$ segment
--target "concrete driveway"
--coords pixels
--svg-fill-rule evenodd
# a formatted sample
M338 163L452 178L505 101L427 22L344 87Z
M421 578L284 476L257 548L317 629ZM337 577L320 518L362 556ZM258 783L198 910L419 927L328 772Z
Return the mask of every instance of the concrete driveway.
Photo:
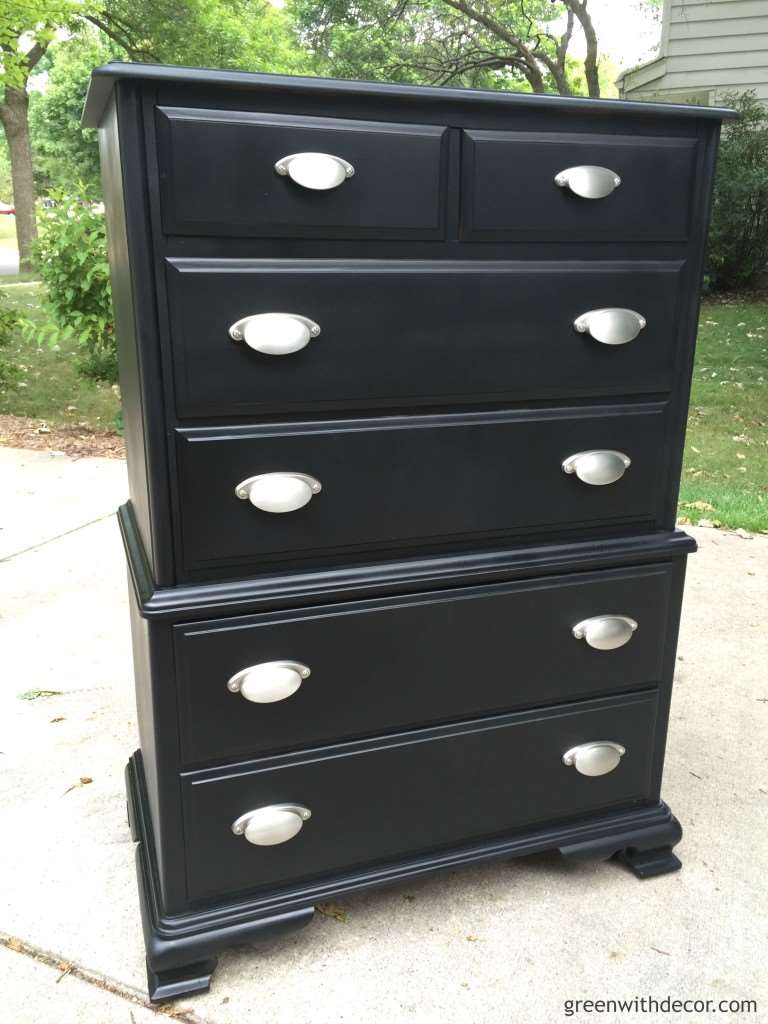
M14 275L19 273L19 256L17 251L0 245L0 276L7 275Z
M693 531L702 548L690 561L664 795L683 824L682 872L642 883L614 864L577 865L549 855L466 870L328 906L305 931L264 947L242 948L222 954L210 994L176 1004L173 1019L221 1024L400 1024L551 1024L556 1021L768 1021L765 951L768 946L766 723L768 716L768 536L749 539L702 528ZM0 449L1 544L0 822L0 978L3 1020L11 1024L132 1024L161 1019L158 1009L145 1005L143 950L122 780L124 761L136 745L124 563L113 511L126 492L124 463ZM565 1000L664 998L758 1001L758 1011L566 1013Z

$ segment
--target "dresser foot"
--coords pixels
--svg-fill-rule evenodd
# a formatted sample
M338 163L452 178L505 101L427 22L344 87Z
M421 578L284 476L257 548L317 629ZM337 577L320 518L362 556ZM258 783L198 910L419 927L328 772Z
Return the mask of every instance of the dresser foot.
M314 905L291 907L272 912L243 913L243 904L223 904L197 912L193 910L169 916L162 912L160 891L157 882L158 874L141 755L138 750L129 760L126 772L129 823L136 846L136 864L140 907L146 952L148 991L150 1000L155 1003L206 992L209 988L219 952L231 946L272 939L306 926L314 917Z
M671 850L682 838L682 827L665 804L661 803L653 813L654 819L646 825L621 831L608 832L573 844L559 846L559 852L566 858L578 861L616 860L628 866L638 878L650 878L680 869L681 863Z
M157 971L152 968L151 964L147 960L147 979L149 1000L153 1003L160 1003L180 997L198 994L208 991L212 975L218 962L215 958L183 967L172 969Z
M650 878L669 873L679 870L682 866L681 862L673 852L671 846L664 846L652 849L642 850L631 848L619 851L616 855L616 860L624 864L640 879Z

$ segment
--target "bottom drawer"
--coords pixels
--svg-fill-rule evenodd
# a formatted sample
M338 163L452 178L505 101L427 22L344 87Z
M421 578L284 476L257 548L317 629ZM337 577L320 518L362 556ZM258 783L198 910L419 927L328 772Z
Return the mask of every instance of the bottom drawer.
M587 701L390 736L375 741L350 743L276 757L228 768L182 775L189 900L199 900L234 892L281 887L300 880L407 857L415 853L517 831L535 823L565 819L608 808L649 800L659 781L654 776L654 742L657 712L656 691L609 699ZM275 805L296 805L312 812L295 836L276 845L255 845L232 831L232 824L248 812ZM612 741L626 750L616 766L605 774L587 775L563 763L563 755L573 747L596 741ZM282 820L299 824L289 811ZM277 838L273 832L260 838Z

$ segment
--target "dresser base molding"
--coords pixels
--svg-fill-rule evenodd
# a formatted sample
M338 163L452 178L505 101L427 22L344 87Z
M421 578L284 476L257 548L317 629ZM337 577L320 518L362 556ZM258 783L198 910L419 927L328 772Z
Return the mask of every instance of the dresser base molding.
M682 836L681 826L664 803L582 819L578 822L536 829L505 839L496 839L424 855L284 890L276 895L262 895L234 903L224 903L171 916L163 915L159 897L159 882L140 750L131 757L126 768L128 815L132 838L136 843L136 859L141 913L147 956L149 998L155 1003L207 991L216 965L216 955L227 947L271 938L301 928L312 920L315 903L367 889L393 884L466 865L556 850L569 859L580 861L616 859L627 865L639 879L671 872L682 866L671 850Z

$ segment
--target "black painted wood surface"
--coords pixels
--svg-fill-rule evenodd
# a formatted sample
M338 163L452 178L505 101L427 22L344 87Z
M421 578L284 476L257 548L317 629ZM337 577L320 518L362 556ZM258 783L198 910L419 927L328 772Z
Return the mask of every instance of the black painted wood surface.
M255 428L179 431L178 459L182 560L188 570L207 568L232 577L268 561L289 560L292 567L311 557L406 548L415 550L436 542L451 543L600 526L623 524L648 529L663 527L664 472L667 449L664 404L597 406L499 413L278 424ZM300 510L284 514L266 513L234 495L238 483L255 475L281 471L305 472L321 481L322 491ZM607 486L592 486L563 471L562 463L569 455L594 448L617 449L633 460L621 480Z
M363 260L217 260L173 259L168 261L169 327L174 352L177 413L181 417L209 416L217 418L288 411L489 402L671 392L676 356L681 345L679 317L683 265L676 261L570 261L566 262ZM322 333L303 350L286 356L265 355L229 338L228 328L241 317L272 312L293 312L318 322ZM583 313L608 306L630 308L648 321L634 341L616 347L575 331L574 321Z
M421 850L511 833L543 821L556 821L649 801L651 792L653 739L657 712L656 694L647 692L610 701L591 701L418 732L395 734L374 742L317 748L302 755L254 763L237 771L230 769L187 775L182 778L189 895L191 900L319 877L342 868L390 861ZM278 846L258 847L233 834L230 825L247 810L288 801L308 807L313 815L294 839ZM628 749L617 768L607 775L589 778L564 765L561 756L576 744L603 738L615 739Z
M662 681L669 617L679 565L671 563L648 567L563 576L300 609L178 625L174 631L182 762L187 764L220 762L409 727L657 685ZM251 665L290 659L310 666L311 675L289 699L267 704L252 703L227 689L227 679ZM601 614L629 615L639 626L627 645L612 651L600 651L573 637L571 628L584 619Z

